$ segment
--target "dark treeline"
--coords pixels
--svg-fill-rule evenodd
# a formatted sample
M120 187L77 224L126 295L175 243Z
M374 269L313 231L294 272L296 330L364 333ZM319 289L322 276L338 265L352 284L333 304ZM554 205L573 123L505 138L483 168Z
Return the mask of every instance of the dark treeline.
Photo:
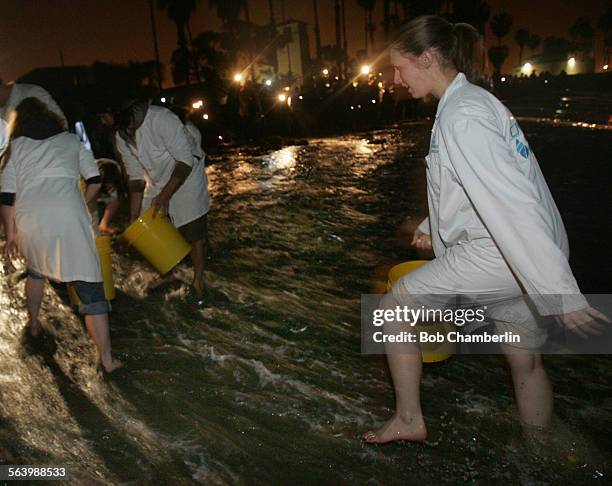
M537 72L540 82L523 80L520 73L502 73L502 66L508 61L520 66L527 58L560 59L574 53L582 59L592 56L596 28L603 32L605 51L608 61L612 42L612 6L598 19L578 17L565 36L541 37L526 26L515 26L512 16L506 12L494 12L486 1L470 0L427 1L423 0L383 0L383 19L372 18L376 0L334 0L335 44L321 45L318 21L322 2L313 0L315 51L313 59L306 59L304 72L298 77L290 72L280 73L277 55L295 40L290 32L282 27L287 12L275 10L279 2L269 2L269 22L263 26L251 22L248 0L209 0L222 24L220 31L191 32L190 19L202 3L196 0L158 0L151 3L153 15L166 15L176 24L177 44L167 69L157 60L121 65L97 62L89 67L38 69L19 80L42 85L58 99L71 121L92 119L97 113L117 111L127 99L145 96L189 116L202 129L207 144L234 139L243 141L270 135L302 135L332 133L339 130L370 129L381 124L403 118L430 115L431 107L417 105L389 83L390 75L384 70L385 58L366 75L359 70L376 56L392 37L394 30L406 20L422 14L438 14L454 22L468 22L482 33L491 32L497 41L486 50L493 69L493 76L484 83L509 96L511 90L563 90L568 83L577 88L588 76L568 76L576 79L571 82L549 72ZM363 25L350 27L363 29L363 48L353 49L355 56L350 58L346 36L345 13L347 8L363 9ZM512 32L520 53L516 60L508 60L510 50L507 42ZM202 99L202 105L195 110L192 105ZM174 88L160 89L169 84L171 77ZM589 81L581 88L586 89L595 82ZM240 83L234 78L240 72Z

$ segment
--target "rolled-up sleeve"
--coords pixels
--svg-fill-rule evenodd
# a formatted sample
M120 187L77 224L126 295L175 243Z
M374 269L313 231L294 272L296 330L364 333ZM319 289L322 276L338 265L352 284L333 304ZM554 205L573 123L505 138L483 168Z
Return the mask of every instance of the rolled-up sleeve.
M510 147L494 120L466 117L460 118L456 117L441 125L441 140L449 156L449 161L472 204L503 255L509 266L533 301L542 315L561 314L588 307L588 303L581 294L566 257L561 248L556 244L551 223L551 216L540 201L540 196L534 184L519 168Z
M144 180L144 168L132 150L117 132L115 136L116 147L119 154L125 167L126 172L130 180Z
M423 233L427 235L430 235L431 231L430 230L429 217L427 217L418 225L418 229Z
M169 110L165 110L157 119L156 130L166 148L175 161L180 161L192 167L194 164L194 156L191 143L190 142L185 127L177 116Z

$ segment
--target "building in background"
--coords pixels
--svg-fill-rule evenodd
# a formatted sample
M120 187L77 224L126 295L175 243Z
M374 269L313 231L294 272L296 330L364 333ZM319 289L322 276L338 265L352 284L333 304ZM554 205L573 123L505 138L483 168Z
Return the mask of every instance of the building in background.
M561 57L555 57L544 55L534 55L527 58L523 64L515 67L512 73L517 76L531 76L532 74L539 75L543 73L548 73L552 75L558 75L563 72L568 75L592 73L595 71L595 63L593 57L576 54L571 54Z
M277 28L280 38L276 52L277 62L277 77L293 82L296 85L301 86L304 82L304 77L308 75L311 63L309 49L309 42L306 23L298 20L290 20L278 24Z

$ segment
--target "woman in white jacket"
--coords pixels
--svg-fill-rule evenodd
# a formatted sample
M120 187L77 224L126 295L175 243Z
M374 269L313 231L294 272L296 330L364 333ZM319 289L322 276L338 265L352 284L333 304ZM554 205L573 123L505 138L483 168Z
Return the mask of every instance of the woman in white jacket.
M142 212L152 206L156 212L169 216L175 226L192 246L191 257L194 269L193 288L194 294L200 301L204 291L204 266L205 262L204 243L207 225L206 218L210 205L210 197L204 165L204 155L201 147L195 143L178 117L165 107L152 106L146 101L136 101L129 105L121 114L118 121L119 130L116 135L116 145L125 166L129 178L130 200L130 216L133 221Z
M470 296L476 303L519 301L520 312L531 313L524 299L525 294L541 316L557 316L567 329L581 335L596 333L599 325L593 319L608 319L590 306L581 294L568 263L568 241L560 216L537 162L514 117L493 95L468 81L475 78L480 37L476 29L467 24L452 24L439 17L427 16L414 19L403 27L391 48L391 62L395 71L395 83L406 87L415 99L432 95L439 99L429 150L426 158L429 216L415 232L413 244L420 248L433 248L436 259L401 279L381 301L380 308L393 310L400 304L417 308L443 296ZM396 396L396 413L379 430L366 433L363 438L370 443L384 443L396 440L425 440L427 432L421 409L419 393L422 364L420 352L416 344L387 345L386 350ZM552 389L537 350L545 338L537 324L521 329L525 341L521 352L502 345L512 373L518 407L523 424L538 427L546 426L552 413ZM397 324L389 324L384 330L395 333ZM505 316L515 317L513 308Z
M112 356L108 322L108 304L105 300L100 267L90 217L80 189L80 177L85 178L87 185L85 197L89 202L95 197L100 187L99 171L91 153L82 146L76 136L65 131L61 119L36 98L26 98L16 107L14 120L10 125L10 143L3 160L0 181L0 206L6 239L4 251L6 257L13 258L21 254L27 262L26 297L30 323L30 334L35 337L40 333L39 313L46 278L61 282L72 282L81 302L81 311L85 316L86 326L97 348L100 362L106 372L111 372L122 365Z

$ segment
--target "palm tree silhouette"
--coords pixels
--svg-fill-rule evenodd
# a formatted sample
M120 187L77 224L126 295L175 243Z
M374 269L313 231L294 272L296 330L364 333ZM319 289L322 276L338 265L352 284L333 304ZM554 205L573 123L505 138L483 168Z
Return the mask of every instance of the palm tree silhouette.
M179 48L187 47L186 36L187 23L195 11L199 0L158 0L158 5L162 10L166 11L167 16L176 24L178 43Z
M176 25L177 31L177 40L178 46L172 56L173 69L172 73L175 83L185 82L189 84L191 71L193 66L197 78L199 79L198 69L195 66L194 60L187 46L186 35L189 20L195 11L199 0L158 0L158 5Z
M519 46L519 64L522 63L524 47L529 43L531 36L528 30L524 29L520 29L515 32L514 40Z
M498 45L501 45L501 39L506 36L509 32L513 22L513 18L509 14L505 13L500 14L496 15L491 19L490 26L492 32L498 39Z
M365 47L366 55L368 52L368 39L370 39L370 43L373 47L373 36L375 27L372 21L372 11L375 4L375 0L357 0L358 5L364 9L364 25L365 43Z

